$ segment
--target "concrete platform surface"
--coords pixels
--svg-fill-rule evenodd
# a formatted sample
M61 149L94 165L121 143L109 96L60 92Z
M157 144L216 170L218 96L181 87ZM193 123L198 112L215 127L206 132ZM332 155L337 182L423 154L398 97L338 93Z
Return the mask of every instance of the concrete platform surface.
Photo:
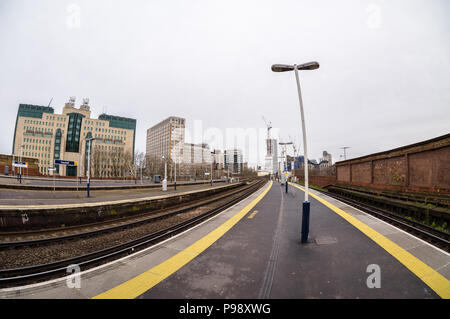
M82 274L80 288L68 288L65 280L28 287L0 290L0 296L6 298L209 298L331 298L335 299L344 298L354 299L363 298L450 298L449 269L450 255L384 222L345 204L314 191L310 191L311 213L309 243L300 244L301 210L304 194L300 188L290 186L287 195L278 182L265 187L242 202L191 230L139 253Z

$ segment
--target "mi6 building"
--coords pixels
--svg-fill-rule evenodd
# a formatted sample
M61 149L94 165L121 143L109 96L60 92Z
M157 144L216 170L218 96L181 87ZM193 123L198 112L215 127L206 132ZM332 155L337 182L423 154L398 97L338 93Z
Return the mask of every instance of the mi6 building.
M79 108L75 108L75 98L70 98L63 108L62 114L55 114L52 107L24 104L20 104L17 115L13 144L13 156L21 156L34 158L38 159L40 174L45 175L49 174L50 169L54 168L57 175L66 176L87 176L88 139L93 138L91 150L91 176L100 177L122 177L132 164L134 155L136 123L135 119L103 114L96 119L91 118L91 113L88 99L84 99L82 104ZM56 159L75 163L73 165L54 165Z

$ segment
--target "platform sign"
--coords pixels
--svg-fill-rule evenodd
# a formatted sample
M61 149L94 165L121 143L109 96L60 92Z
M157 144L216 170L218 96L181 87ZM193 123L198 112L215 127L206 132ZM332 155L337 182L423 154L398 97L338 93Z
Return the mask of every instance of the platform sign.
M58 160L54 160L54 164L56 165L57 164L61 165L74 166L78 166L76 160L75 162L73 161Z
M53 171L56 169L52 167L50 167L49 166L48 171Z
M26 162L18 162L16 161L12 163L13 168L14 167L17 167L28 168L28 163Z

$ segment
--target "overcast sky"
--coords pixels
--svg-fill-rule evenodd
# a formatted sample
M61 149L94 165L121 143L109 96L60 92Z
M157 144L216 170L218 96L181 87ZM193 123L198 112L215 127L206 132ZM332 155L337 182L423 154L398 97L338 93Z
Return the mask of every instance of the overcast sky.
M196 120L201 120L203 129L214 128L224 131L228 128L265 128L262 115L270 120L284 141L292 137L298 145L301 140L300 114L294 73L274 73L269 69L273 63L292 64L318 60L320 69L300 72L307 130L309 157L318 159L326 149L337 161L343 152L340 148L348 145L347 158L365 155L425 140L450 132L450 0L330 1L288 1L180 0L124 1L0 0L0 104L2 115L0 130L0 154L11 154L14 129L18 106L22 103L48 106L51 98L55 113L61 113L64 104L70 96L77 96L77 107L84 97L89 97L94 119L103 112L137 119L136 149L145 152L146 129L171 115L185 117L189 129ZM265 151L261 146L253 158L263 159Z

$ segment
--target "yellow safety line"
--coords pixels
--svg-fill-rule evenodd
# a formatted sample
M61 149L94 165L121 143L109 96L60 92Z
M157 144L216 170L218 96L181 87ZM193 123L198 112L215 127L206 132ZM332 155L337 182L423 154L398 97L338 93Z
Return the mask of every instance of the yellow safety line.
M168 259L158 265L135 277L113 288L92 298L94 299L129 299L136 298L150 289L188 263L205 250L227 232L241 219L265 196L272 186L272 180L268 187L256 198L244 208L229 219L217 228L190 246Z
M320 197L309 192L310 195L339 215L374 241L405 266L433 290L442 298L446 299L450 299L450 281L419 259L404 249L376 231L359 220ZM289 183L293 186L303 191L303 188L295 184Z

